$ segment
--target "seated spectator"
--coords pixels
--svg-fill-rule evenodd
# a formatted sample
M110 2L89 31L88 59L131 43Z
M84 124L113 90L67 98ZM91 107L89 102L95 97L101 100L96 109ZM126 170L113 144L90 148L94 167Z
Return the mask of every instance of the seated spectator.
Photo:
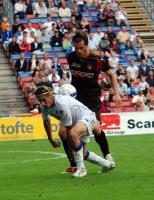
M38 60L36 55L34 54L32 54L31 58L28 63L28 71L32 71L33 73L32 77L33 75L33 78L38 70L39 72L39 66L38 68L39 62L39 60Z
M32 27L32 23L30 21L27 23L27 27L24 29L25 33L26 31L28 35L26 36L29 37L30 37L31 32L34 32L35 37L36 35L36 29Z
M125 50L133 50L133 46L131 40L128 39L126 42L125 46Z
M46 29L46 32L50 32L52 28L52 24L55 24L54 20L53 22L52 19L51 15L48 15L47 19L47 23L46 21L42 26L42 28Z
M52 68L50 74L48 76L48 80L52 88L54 93L57 93L58 87L59 89L60 76L58 74L58 70L57 72L56 68Z
M14 67L15 74L18 76L18 74L21 70L22 71L26 72L28 68L28 64L26 59L25 58L24 53L20 53L20 58L17 60L16 61Z
M118 69L119 61L118 55L113 51L111 51L110 54L110 56L108 60L109 64L109 66L113 69Z
M77 24L81 21L82 17L82 13L80 12L79 11L77 7L77 6L74 5L71 11L72 15L72 17L74 17Z
M45 29L41 29L41 34L39 38L41 43L42 43L43 47L43 48L48 47L49 47L49 46L51 35L47 33Z
M33 7L32 2L30 0L26 0L26 8L27 6L26 11L26 15L33 15L34 10Z
M134 95L132 99L132 102L135 106L138 112L139 111L143 111L145 109L146 97L144 95L142 90L139 90L137 95Z
M20 19L24 19L27 7L25 4L25 2L21 0L17 0L15 4L14 5L14 17L19 16Z
M106 33L104 33L104 36L99 43L99 50L101 51L105 51L103 52L108 51L109 51L110 41L109 43L108 37Z
M147 63L145 59L142 59L141 61L141 65L138 67L139 71L139 77L143 76L147 76L149 71L150 71L151 68L147 65Z
M62 19L59 17L57 17L56 20L56 29L59 30L60 29L62 24L63 24Z
M126 71L126 74L124 79L124 83L126 83L128 88L131 86L131 82L133 81L130 76L130 73Z
M118 77L121 76L125 76L126 75L126 71L124 66L123 65L119 64L117 68L116 73Z
M101 107L101 113L110 113L111 111L110 105L109 96L107 93L105 96L104 94L104 99L102 100Z
M148 92L149 86L147 82L146 81L145 77L143 75L140 79L140 81L137 87L139 92L139 90L143 91L143 93L145 96Z
M5 16L4 18L3 16L2 21L0 26L2 31L6 31L8 26L9 27L10 27L10 23L9 23L7 18Z
M27 38L28 34L26 31L23 31L22 33L18 35L16 33L17 39L17 43L20 44L22 42L23 38ZM19 29L20 29L20 28L19 27Z
M36 36L34 31L31 31L30 34L30 36L27 36L27 42L31 44L32 43L33 43L35 39L35 35Z
M43 49L43 45L42 44L39 40L39 38L35 36L34 38L34 42L31 43L31 52L36 53L41 53L42 49Z
M18 26L18 28L15 35L18 38L18 42L19 40L21 41L22 40L21 38L23 38L23 31L21 26ZM27 32L26 32L27 33ZM19 42L18 43L19 43Z
M149 93L147 95L147 101L149 108L149 110L154 110L154 85L152 85L149 90Z
M123 10L125 9L120 6L118 6L118 10L116 11L115 16L117 23L117 25L121 26L122 25L127 26L128 25L127 18L127 14L125 10Z
M90 27L90 26L88 21L86 17L84 16L83 15L79 24L80 29L87 29L89 33Z
M144 45L143 47L140 47L137 52L137 54L138 60L142 60L145 59L147 61L150 57L150 55L148 51L144 49Z
M58 47L62 46L62 38L58 30L57 29L54 33L54 34L50 39L50 43L51 47Z
M61 86L62 85L67 84L71 84L71 80L67 77L67 75L63 73L62 76L61 80L60 81Z
M107 33L109 41L110 41L110 43L111 45L116 37L116 35L113 31L111 26L109 26L108 29Z
M117 41L118 39L119 43L124 44L126 44L126 41L130 39L130 34L126 31L126 27L124 26L122 26L121 28L121 32L120 30L117 35Z
M47 17L47 8L44 2L43 1L39 1L38 4L38 5L39 6L35 7L34 12L35 15L39 18Z
M98 47L99 42L100 42L102 37L104 37L104 33L101 31L100 27L97 27L96 29L96 33L94 33L94 38L96 42L96 43Z
M71 83L71 78L72 78L70 70L67 64L63 64L59 70L58 69L58 74L62 80L63 74L66 74L66 76L70 81Z
M112 0L108 1L110 2L110 9L115 12L118 11L119 3L118 4L117 0Z
M131 80L130 85L130 87L128 87L128 96L133 97L134 95L138 95L138 90L135 84L134 80Z
M113 43L110 43L110 49L113 51L118 53L120 51L118 41L116 38L111 42Z
M138 78L139 73L139 69L138 68L135 64L135 61L134 60L130 60L130 66L127 67L126 71L130 74L130 78L133 80L137 78Z
M62 17L71 17L71 11L69 7L67 7L65 2L64 1L61 5L61 7L59 9L59 16Z
M11 54L19 53L20 51L19 44L15 41L17 41L17 38L15 37L13 37L11 43L10 41L8 48L9 56L9 58Z
M52 65L51 68L56 68L58 71L61 67L61 66L60 62L59 62L57 57L54 57L52 61Z
M144 45L143 41L139 35L138 34L134 40L133 40L132 44L134 49L138 49L143 47Z
M146 78L146 82L148 83L150 87L154 86L154 72L151 70L149 70Z
M39 68L42 70L43 69L48 71L51 70L52 62L52 61L48 56L48 52L44 52L44 57L40 60L39 64Z
M121 97L128 95L128 88L126 83L124 83L124 79L121 75L119 78L118 76L118 91Z
M31 48L30 43L27 42L27 38L25 37L24 36L22 41L19 45L20 51L23 52L30 52Z
M18 17L17 16L14 20L13 27L12 25L12 30L13 34L16 34L17 30L18 32L18 28L20 25L22 32L24 29L24 25L20 23L20 18Z
M49 5L47 9L47 14L51 16L52 17L58 17L58 15L59 11L57 6L55 5L54 1L49 1Z
M7 28L6 26L6 31L2 32L2 36L1 34L2 39L3 47L7 55L8 55L8 46L10 42L11 42L14 35L13 36L12 30L11 32L9 25Z
M66 34L65 33L69 32L68 31L63 23L62 25L61 23L60 27L59 32L62 37Z
M88 46L90 50L97 50L98 48L98 46L100 42L98 44L98 41L96 40L95 36L91 31L88 36Z

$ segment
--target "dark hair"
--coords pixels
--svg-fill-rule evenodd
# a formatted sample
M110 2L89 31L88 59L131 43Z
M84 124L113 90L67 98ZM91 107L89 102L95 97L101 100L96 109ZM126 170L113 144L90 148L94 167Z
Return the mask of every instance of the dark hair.
M73 36L72 41L74 43L80 43L78 42L84 41L85 45L88 45L88 38L85 32L81 31L79 32L78 32Z
M49 95L51 93L51 89L49 87L42 85L43 86L39 86L35 89L34 93L36 97L39 97L45 95Z

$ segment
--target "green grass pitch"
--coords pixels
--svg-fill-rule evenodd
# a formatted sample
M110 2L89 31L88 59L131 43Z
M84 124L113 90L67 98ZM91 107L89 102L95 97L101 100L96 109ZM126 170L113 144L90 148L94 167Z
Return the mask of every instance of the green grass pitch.
M85 162L88 172L88 176L83 178L74 178L69 174L60 174L68 165L67 159L55 154L50 154L47 152L56 152L63 153L63 148L53 149L47 140L33 141L1 142L0 145L0 200L80 200L154 200L154 135L140 135L138 136L126 136L110 137L108 138L112 154L116 162L116 168L108 173L102 174L97 173L101 167ZM101 155L98 145L97 146L92 138L90 142L87 147Z

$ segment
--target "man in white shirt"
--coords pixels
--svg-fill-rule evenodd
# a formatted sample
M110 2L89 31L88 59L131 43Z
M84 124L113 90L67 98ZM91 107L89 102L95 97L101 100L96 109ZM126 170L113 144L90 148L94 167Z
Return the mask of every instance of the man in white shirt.
M134 60L130 60L130 65L131 66L127 67L126 71L130 74L130 78L133 80L138 77L139 73L139 69L138 68L135 64L135 61Z
M33 31L35 36L36 36L36 29L32 27L32 26L31 22L28 22L27 24L27 28L23 31L26 31L28 35L26 36L30 37L31 32Z
M87 172L84 165L83 161L84 157L89 161L101 166L103 170L107 171L111 169L111 161L105 159L99 156L92 152L86 150L84 145L88 142L90 134L95 131L99 133L101 131L99 123L96 118L96 115L84 105L80 102L73 98L67 95L53 95L52 91L48 87L44 86L39 86L35 91L35 96L39 101L42 107L41 109L43 120L44 126L49 140L53 147L58 147L61 145L56 141L54 140L52 136L49 116L53 116L60 120L62 126L66 128L67 137L72 149L73 149L75 161L77 166L77 171L72 175L75 177L83 177L87 175Z

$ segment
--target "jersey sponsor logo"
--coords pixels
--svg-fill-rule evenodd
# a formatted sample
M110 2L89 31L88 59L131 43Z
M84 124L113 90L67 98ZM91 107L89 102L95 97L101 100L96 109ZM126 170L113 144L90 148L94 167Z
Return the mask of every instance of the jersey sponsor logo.
M73 62L71 65L72 68L81 68L81 65L78 63Z
M87 78L92 79L94 77L94 73L83 72L75 70L71 70L72 75L78 77Z
M101 126L102 130L111 130L109 129L113 130L120 129L120 115L116 114L106 115L103 114L101 117Z
M88 70L91 71L93 70L93 65L92 64L88 64L87 67Z

